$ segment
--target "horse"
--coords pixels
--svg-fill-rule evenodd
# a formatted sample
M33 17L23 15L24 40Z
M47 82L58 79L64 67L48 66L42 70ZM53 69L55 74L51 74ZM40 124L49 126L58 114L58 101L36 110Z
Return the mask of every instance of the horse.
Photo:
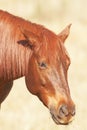
M67 76L69 66L71 62L70 63L70 58L68 53L64 45L65 41L67 38L70 32L70 28L71 24L65 27L65 29L58 34L55 34L54 32L39 24L33 23L20 17L16 16L13 15L5 11L1 10L0 11L0 104L3 102L8 95L11 90L13 83L14 80L24 76L25 77L25 81L28 91L39 98L44 105L48 108L52 118L56 124L59 124L64 125L70 123L73 119L75 115L75 105L71 97Z

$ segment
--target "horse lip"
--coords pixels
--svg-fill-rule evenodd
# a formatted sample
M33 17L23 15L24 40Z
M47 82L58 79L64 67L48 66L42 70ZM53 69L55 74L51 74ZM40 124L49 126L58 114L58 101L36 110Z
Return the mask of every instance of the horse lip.
M59 116L55 116L55 114L54 114L50 111L51 116L54 122L58 125L68 125L69 123L68 122L64 123L61 121L61 117Z
M61 124L60 123L58 119L57 121L57 118L53 115L55 114L51 114L52 118L57 125Z

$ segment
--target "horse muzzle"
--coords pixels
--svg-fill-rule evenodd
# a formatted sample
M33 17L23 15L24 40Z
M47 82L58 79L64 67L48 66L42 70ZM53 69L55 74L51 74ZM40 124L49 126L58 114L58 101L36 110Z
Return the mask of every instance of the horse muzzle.
M57 110L54 108L52 107L51 106L50 111L52 118L56 124L66 125L70 123L70 121L71 123L74 118L75 114L75 105L71 107L65 104L63 104L59 106Z

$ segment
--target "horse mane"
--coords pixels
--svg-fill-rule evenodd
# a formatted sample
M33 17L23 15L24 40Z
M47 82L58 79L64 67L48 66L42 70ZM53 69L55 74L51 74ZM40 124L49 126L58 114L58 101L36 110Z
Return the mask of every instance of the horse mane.
M23 38L25 37L22 35L18 26L24 27L24 28L34 32L35 33L39 35L40 35L40 34L45 28L43 26L33 23L30 22L19 17L15 16L12 15L7 12L0 10L0 79L2 78L10 80L11 79L16 79L18 77L24 76L26 71L27 65L28 67L28 62L32 52L31 51L31 50L24 47L18 44L17 41Z

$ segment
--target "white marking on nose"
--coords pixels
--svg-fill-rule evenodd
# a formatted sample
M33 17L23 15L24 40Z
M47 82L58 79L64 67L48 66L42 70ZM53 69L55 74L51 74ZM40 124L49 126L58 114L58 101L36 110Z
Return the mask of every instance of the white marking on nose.
M62 63L60 67L61 69L60 68L61 78L62 76L61 81L63 89L65 89L65 91L69 92L69 89L68 84L66 80L67 80L64 73L64 69Z
M56 93L60 92L61 94L61 92L64 93L65 96L66 91L65 93L66 89L68 92L68 88L66 79L64 74L64 70L62 64L61 64L59 72L57 72L59 71L54 68L51 69L50 67L49 71L48 69L47 76L49 80L53 86L55 90L55 94Z
M57 71L54 69L50 69L47 75L47 76L49 80L52 84L53 86L57 86L60 81L60 78Z

